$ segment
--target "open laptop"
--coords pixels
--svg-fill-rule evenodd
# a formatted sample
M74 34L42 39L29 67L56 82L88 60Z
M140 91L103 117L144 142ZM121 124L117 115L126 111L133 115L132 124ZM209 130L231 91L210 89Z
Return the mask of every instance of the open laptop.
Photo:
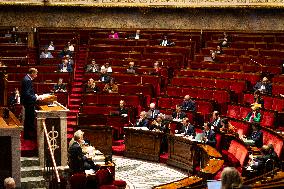
M210 189L221 189L221 181L219 180L207 180L207 188Z

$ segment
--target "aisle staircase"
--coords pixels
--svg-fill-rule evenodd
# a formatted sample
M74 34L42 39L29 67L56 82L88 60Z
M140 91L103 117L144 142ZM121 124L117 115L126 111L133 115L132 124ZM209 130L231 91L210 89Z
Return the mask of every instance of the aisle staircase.
M26 189L45 189L46 187L46 182L43 177L43 173L42 170L39 165L39 158L37 157L21 157L21 188Z
M80 49L79 50L77 55L76 60L74 71L74 78L71 84L71 92L69 95L68 107L70 111L68 114L67 122L68 130L67 128L68 133L67 137L72 139L72 135L77 125L77 114L79 113L79 109L81 102L83 91L83 84L84 66L86 62L86 58L88 53L87 47L83 46L78 48Z

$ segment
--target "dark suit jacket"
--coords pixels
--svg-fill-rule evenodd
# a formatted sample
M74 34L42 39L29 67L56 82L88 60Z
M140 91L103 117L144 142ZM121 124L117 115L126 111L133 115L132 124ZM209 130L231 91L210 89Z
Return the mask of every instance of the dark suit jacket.
M266 94L272 94L272 84L270 83L264 84L261 82L257 82L255 86L254 87L254 91L256 91L260 89L263 84L265 86L265 90L261 91Z
M262 131L253 131L250 137L255 143L255 146L259 148L263 146L263 135Z
M156 119L158 115L159 113L160 115L160 111L156 109L152 110L150 109L147 113L149 119Z
M195 127L193 125L189 124L187 127L187 128L184 126L182 126L182 132L186 134L185 135L191 136L195 137L196 135Z
M71 64L67 64L67 70L68 72L72 72L73 70L72 65ZM58 71L61 71L63 68L63 64L62 63L58 65Z
M84 162L86 159L86 158L83 153L82 150L81 146L76 142L74 142L69 148L68 152L69 154L69 165L70 169L74 172L80 172L84 171Z
M216 146L216 136L214 131L213 130L209 130L209 131L208 135L207 132L204 131L204 133L203 131L204 135L207 139L206 145L207 144L211 146L214 147Z
M126 114L128 114L128 109L124 108L126 107L122 108L119 107L118 109L119 115Z
M66 85L62 83L63 84L58 85L60 84L55 84L54 87L54 91L59 90L66 90Z
M105 83L109 83L110 79L110 76L106 74L102 74L100 77L100 81L104 82Z
M215 127L220 128L222 127L221 122L221 118L219 118L212 120L213 121L209 124Z
M35 93L33 87L31 78L27 75L23 78L23 79L21 83L21 94L20 92L21 100L21 104L25 105L23 106L32 105L36 103L36 99L37 99L35 95Z
M183 103L181 105L182 110L187 111L196 111L196 105L194 101L190 100L188 101L183 101Z
M139 118L136 123L136 126L139 127L148 127L148 119L143 119L143 120L139 122Z
M175 111L172 113L172 118L175 119L182 119L186 117L186 113L181 111L179 114Z
M86 72L93 72L93 64L89 64L88 66L87 64ZM95 69L98 70L95 72L99 72L100 71L100 67L97 65L95 65Z

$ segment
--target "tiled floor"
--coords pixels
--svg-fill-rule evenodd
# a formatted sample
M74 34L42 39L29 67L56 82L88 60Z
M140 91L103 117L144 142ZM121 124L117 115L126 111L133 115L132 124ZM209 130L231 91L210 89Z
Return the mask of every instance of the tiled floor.
M162 184L167 183L184 178L187 176L184 172L175 169L168 166L164 164L157 163L134 159L127 158L119 156L113 156L113 160L116 165L116 169L115 173L116 175L116 179L121 179L126 181L129 189L150 189L155 186Z

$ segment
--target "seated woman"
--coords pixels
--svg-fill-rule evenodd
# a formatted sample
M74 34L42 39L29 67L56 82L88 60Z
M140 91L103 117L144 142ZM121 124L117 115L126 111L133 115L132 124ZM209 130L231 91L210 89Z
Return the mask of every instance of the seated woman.
M113 30L112 29L108 37L110 39L119 39L118 33Z
M105 92L112 93L118 93L118 87L115 83L113 78L111 78L109 83L107 83L104 87L103 91Z
M98 93L99 92L99 88L100 87L96 86L96 84L92 78L90 78L87 83L87 84L85 88L85 93Z
M261 113L259 112L259 108L256 106L254 105L251 107L252 111L248 113L246 117L245 116L244 120L249 122L252 123L260 123L261 117Z
M67 90L66 91L66 86L63 82L63 78L59 78L58 83L54 85L54 92L66 92Z
M264 105L264 101L261 96L261 92L258 90L254 92L254 103L252 105L260 107L262 107L263 109Z

